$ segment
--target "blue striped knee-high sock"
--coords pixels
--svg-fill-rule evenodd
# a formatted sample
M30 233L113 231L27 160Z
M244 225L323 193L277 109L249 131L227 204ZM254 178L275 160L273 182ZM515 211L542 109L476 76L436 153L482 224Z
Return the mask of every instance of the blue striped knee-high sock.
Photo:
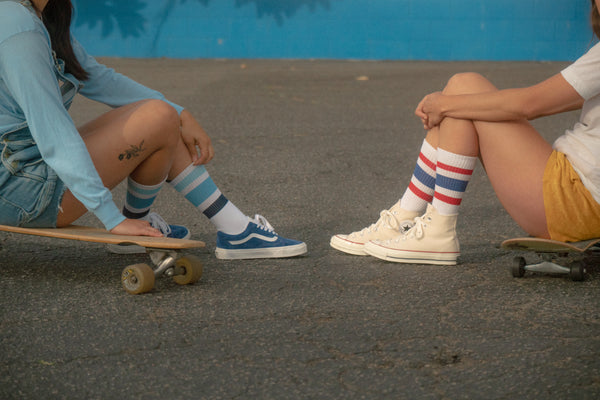
M134 181L131 177L128 177L127 184L126 202L123 208L123 213L126 218L138 219L144 217L148 214L151 207L154 201L162 187L166 179L155 185L144 185Z
M211 221L220 232L233 235L241 233L245 230L249 222L249 218L224 196L213 181L206 169L203 165L196 166L190 165L169 183Z

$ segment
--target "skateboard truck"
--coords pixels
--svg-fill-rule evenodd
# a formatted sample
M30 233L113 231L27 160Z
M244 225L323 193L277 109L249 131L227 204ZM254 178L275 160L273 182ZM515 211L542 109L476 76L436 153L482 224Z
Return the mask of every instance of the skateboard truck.
M170 277L177 275L184 274L186 269L179 268L174 266L178 255L174 252L150 251L149 255L152 262L156 267L154 270L155 277L159 277L163 274Z
M527 251L535 253L541 258L541 262L533 264L528 264L523 256L514 257L511 269L512 277L523 277L526 271L541 273L558 274L562 274L569 275L572 280L576 281L580 281L584 280L586 272L586 263L590 266L596 265L592 259L596 257L600 252L600 238L577 242L562 242L554 240L528 237L516 238L506 240L501 244L501 248L516 251Z
M556 258L551 254L547 253L543 253L539 255L543 261L536 264L527 264L527 263L524 257L515 257L511 271L513 277L523 277L526 271L541 273L556 274L568 274L573 281L583 281L586 271L584 264L580 261L574 261L568 267L560 265L554 262Z
M168 250L146 249L155 268L154 269L147 264L136 264L125 267L122 272L121 277L122 284L125 290L131 294L141 294L149 291L154 287L155 279L161 276L172 277L174 282L180 285L192 284L196 282L201 278L203 271L203 267L199 258L191 255L178 258L177 252Z

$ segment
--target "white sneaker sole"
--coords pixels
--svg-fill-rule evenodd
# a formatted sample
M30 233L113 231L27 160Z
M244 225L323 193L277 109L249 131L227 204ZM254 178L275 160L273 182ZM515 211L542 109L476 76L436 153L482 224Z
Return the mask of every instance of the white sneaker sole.
M365 256L369 255L364 251L364 244L353 242L346 239L340 235L333 235L330 241L330 246L335 249L343 252L348 254L360 256Z
M419 264L448 265L456 265L459 254L458 252L440 252L418 251L412 251L392 249L373 243L369 243L364 249L367 254L376 258L396 263Z
M227 259L231 260L236 259L256 259L279 258L285 258L299 256L307 253L307 247L305 243L295 245L269 248L249 249L243 249L235 250L218 248L215 250L215 254L218 259Z

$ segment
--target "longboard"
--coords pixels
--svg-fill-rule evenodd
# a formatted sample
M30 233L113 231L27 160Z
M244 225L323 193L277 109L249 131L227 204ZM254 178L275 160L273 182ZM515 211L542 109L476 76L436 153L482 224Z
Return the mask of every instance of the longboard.
M505 240L501 245L501 248L516 251L526 251L533 252L539 255L542 260L540 263L528 264L523 256L515 256L511 270L513 277L523 277L526 271L562 274L569 274L572 280L579 281L584 279L586 270L586 261L589 261L590 256L600 254L600 238L571 243L539 238L526 237Z
M201 241L156 237L115 235L103 229L86 226L71 225L63 228L25 228L0 225L0 231L43 237L99 243L121 245L137 245L145 248L151 259L154 269L147 264L136 264L125 267L121 275L121 281L124 288L128 293L137 294L148 292L154 287L155 278L161 276L172 277L175 282L181 285L195 283L201 278L203 269L202 264L197 257L190 255L180 257L178 253L182 250L204 247L205 243Z

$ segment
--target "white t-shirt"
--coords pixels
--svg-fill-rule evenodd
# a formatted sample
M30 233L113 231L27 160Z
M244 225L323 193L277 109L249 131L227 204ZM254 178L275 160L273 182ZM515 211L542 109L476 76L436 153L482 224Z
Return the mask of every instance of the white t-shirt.
M557 139L553 145L554 149L565 154L585 186L589 190L596 202L600 203L600 42L575 62L562 71L562 75L582 97L585 101L583 105L579 122L571 129Z

